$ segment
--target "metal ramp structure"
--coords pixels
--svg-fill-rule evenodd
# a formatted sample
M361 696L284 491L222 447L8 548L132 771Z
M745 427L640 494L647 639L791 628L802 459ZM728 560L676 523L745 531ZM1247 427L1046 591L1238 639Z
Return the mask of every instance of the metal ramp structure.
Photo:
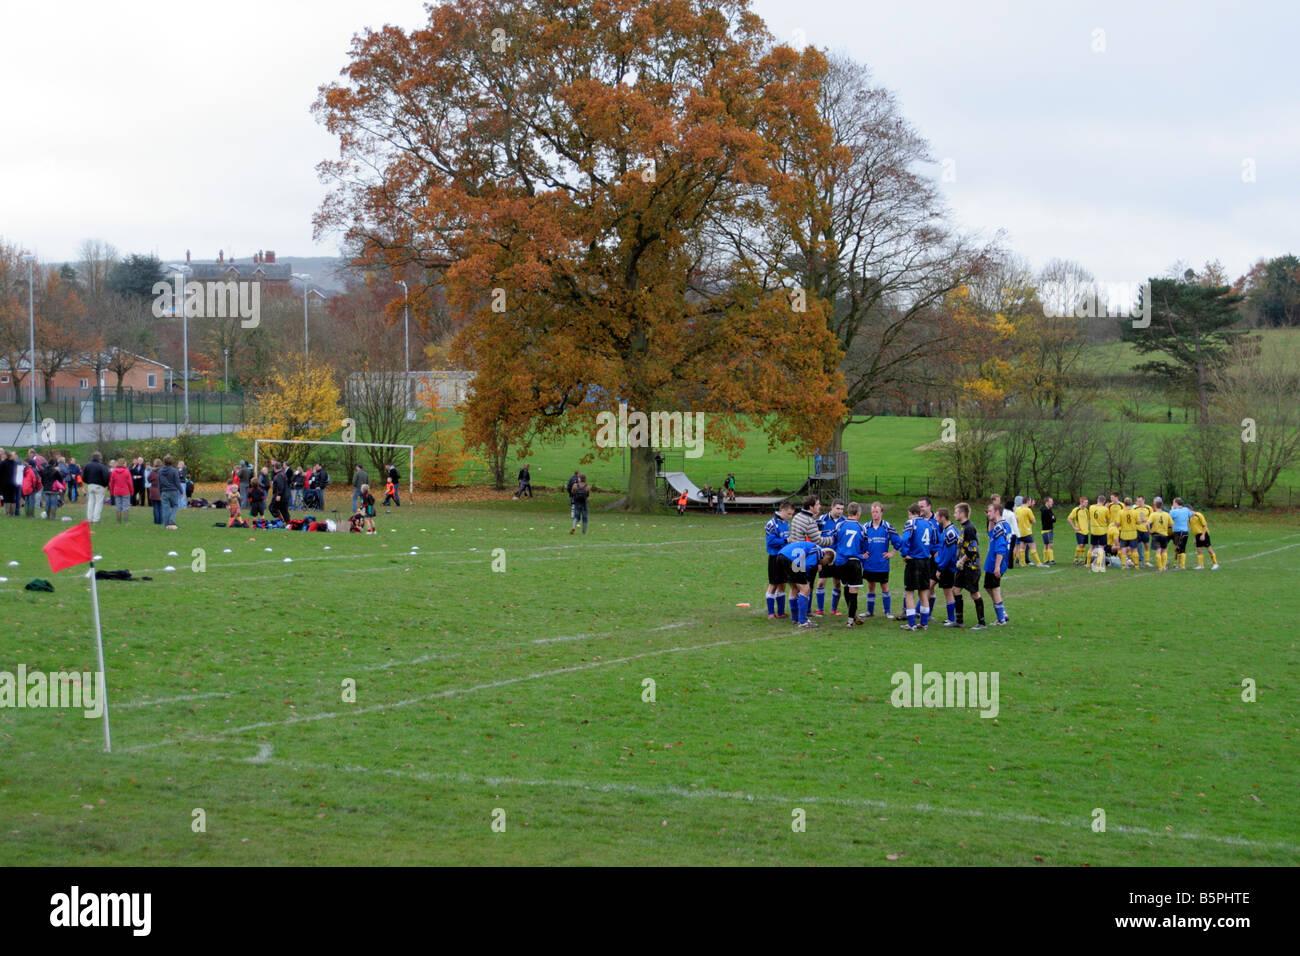
M784 501L794 500L796 507L807 494L817 494L826 504L837 497L847 500L848 486L848 455L844 450L830 455L815 455L811 462L810 475L799 489L790 494L779 496L738 496L733 500L726 501L726 510L739 512L771 510ZM707 500L701 488L692 481L684 471L656 470L656 477L663 482L665 502L672 506L683 491L688 494L688 507L708 509Z
M825 504L836 497L848 501L849 475L848 452L842 450L829 454L815 454L812 459L811 475L805 484L806 494L817 494Z
M708 503L703 491L683 472L663 472L658 476L664 480L666 500L668 504L673 505L684 490L688 496L688 507L692 506L707 509ZM777 496L738 496L734 499L728 499L725 504L727 511L749 511L770 510L782 502L791 499L793 495Z

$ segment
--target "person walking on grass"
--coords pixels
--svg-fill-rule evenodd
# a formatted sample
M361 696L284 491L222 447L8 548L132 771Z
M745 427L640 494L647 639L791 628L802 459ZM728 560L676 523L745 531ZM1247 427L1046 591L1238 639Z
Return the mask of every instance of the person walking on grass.
M588 516L588 503L590 495L590 488L587 484L585 474L577 474L577 483L573 485L570 494L572 506L573 525L570 532L571 535L575 533L580 522L583 534L587 534Z
M525 496L532 498L533 494L531 487L531 477L528 463L522 463L518 476L518 486L515 494L512 500L518 500Z
M401 479L399 471L391 462L387 467L386 473L387 479L393 485L393 497L395 506L401 507L400 494L400 485Z
M578 483L580 476L579 472L576 470L566 483L566 492L570 499L570 503L571 517L574 521L576 526L577 515L573 493L574 489Z

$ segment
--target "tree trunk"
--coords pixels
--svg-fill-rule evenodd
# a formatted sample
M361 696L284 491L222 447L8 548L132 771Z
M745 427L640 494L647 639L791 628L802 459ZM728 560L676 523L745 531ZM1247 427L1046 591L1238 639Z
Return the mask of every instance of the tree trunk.
M1209 420L1208 391L1207 374L1205 366L1201 364L1196 367L1197 381L1198 407L1199 422L1203 425L1208 424Z
M849 423L848 417L839 419L835 424L830 444L827 450L828 454L835 455L843 449L843 439L844 433Z
M629 448L629 483L625 509L631 511L648 512L658 510L659 506L656 484L655 449L646 445Z

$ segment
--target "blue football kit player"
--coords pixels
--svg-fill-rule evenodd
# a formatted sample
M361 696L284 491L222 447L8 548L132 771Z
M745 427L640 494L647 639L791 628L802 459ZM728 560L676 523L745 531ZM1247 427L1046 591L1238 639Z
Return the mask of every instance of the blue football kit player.
M765 541L768 560L768 583L766 598L769 619L785 618L785 599L787 584L781 580L778 572L776 559L787 542L790 519L793 513L793 503L783 502L765 526Z

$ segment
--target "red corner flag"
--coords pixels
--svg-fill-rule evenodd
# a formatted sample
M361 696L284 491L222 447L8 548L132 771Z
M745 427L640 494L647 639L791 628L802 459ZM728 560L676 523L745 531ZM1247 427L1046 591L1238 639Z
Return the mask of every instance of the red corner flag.
M91 540L90 523L84 520L72 528L54 537L43 546L43 550L47 556L52 572L56 573L66 568L92 561L93 555Z

